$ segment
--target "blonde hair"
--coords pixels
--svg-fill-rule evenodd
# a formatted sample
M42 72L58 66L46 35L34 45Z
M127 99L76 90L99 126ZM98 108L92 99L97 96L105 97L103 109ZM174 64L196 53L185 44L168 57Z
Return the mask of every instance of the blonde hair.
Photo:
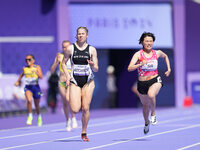
M64 40L62 43L62 44L67 43L71 44L72 43L68 40Z
M86 27L81 26L77 28L77 35L79 30L80 29L84 29L88 35L88 31L87 27Z

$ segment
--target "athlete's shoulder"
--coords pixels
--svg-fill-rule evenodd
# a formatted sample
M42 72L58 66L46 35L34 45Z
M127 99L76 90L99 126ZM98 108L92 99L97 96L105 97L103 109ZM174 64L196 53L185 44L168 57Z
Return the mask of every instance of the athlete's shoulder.
M162 50L158 49L159 50L153 50L153 52L154 52L158 55L162 53Z
M138 50L137 53L136 51L134 55L140 55L141 54L141 50Z
M93 46L89 45L89 47L91 50L95 50L96 52L96 48Z
M35 63L34 68L41 68L40 65L36 65Z

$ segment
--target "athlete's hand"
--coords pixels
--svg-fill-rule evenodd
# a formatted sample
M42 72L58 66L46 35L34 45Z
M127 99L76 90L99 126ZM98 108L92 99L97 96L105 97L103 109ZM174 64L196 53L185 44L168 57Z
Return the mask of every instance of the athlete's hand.
M19 86L19 81L18 81L13 85L18 86Z
M171 70L169 70L165 72L165 76L169 77L168 76L170 75L171 71Z
M141 59L141 64L140 62L141 66L142 66L146 64L147 64L147 63L146 59Z
M57 60L58 62L62 62L62 58L61 55L62 57L61 53L57 53Z
M94 62L91 60L87 60L89 65L92 67L94 67Z
M68 73L66 76L66 86L68 87L70 84L71 77Z

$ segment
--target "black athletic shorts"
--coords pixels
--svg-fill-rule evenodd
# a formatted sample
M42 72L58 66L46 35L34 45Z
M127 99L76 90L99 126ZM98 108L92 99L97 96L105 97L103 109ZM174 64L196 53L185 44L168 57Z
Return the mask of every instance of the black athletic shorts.
M138 90L140 94L147 95L149 88L149 87L155 83L157 83L157 82L162 84L163 87L162 81L160 76L156 76L156 77L147 81L138 81L137 84L137 90Z
M88 76L74 76L76 75L73 76L77 83L77 87L78 85L81 89L88 81ZM71 82L75 84L73 81L69 81Z

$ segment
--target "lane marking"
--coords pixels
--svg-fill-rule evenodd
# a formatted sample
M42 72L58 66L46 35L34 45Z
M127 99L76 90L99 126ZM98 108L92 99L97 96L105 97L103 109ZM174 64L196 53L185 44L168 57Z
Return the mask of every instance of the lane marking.
M40 132L28 133L16 135L8 136L4 137L0 137L0 140L4 139L13 138L25 136L27 136L41 134L48 133L52 132L65 131L65 129L57 129L53 130L41 131ZM124 123L126 123L136 121L136 119L128 119L124 120L114 121L109 122L99 123L88 125L88 127L95 127L109 125ZM81 128L81 126L77 127L80 128Z
M20 145L14 146L3 148L0 149L1 150L6 150L15 148L31 146L36 145L52 142L61 140L65 140L79 137L80 138L79 134L78 136L75 136L64 138L52 140L49 140L38 142L27 144ZM111 130L102 131L100 132L96 132L88 134L88 135L92 136L93 135L103 134L107 133L120 131L143 127L145 125L137 125L135 126L128 127L124 128L120 128ZM192 128L197 127L195 126L200 126L200 124L196 124L198 125L195 125L183 128L176 129L163 132L155 134L149 135L150 136L138 137L140 138L144 138L153 136L158 135L165 133L169 133L185 129ZM159 124L162 124L172 122L180 121L190 119L196 118L200 117L199 115L195 115L197 116L186 117L174 119L164 121L160 121ZM116 142L117 144L120 143L119 144L122 142ZM125 142L131 141L129 140L127 141L122 141ZM133 139L137 139L139 138L135 138ZM110 145L109 143L108 147ZM112 142L111 144L113 144Z
M37 135L38 134L43 134L51 132L65 131L65 129L55 129L55 130L39 131L40 132L29 133L14 135L10 136L0 137L0 140L4 139L13 138L25 136ZM127 119L123 120L115 121L100 123L99 123L88 125L88 127L94 127L108 125L114 124L125 123L136 121L138 121L142 119L143 118L136 118L132 119ZM199 115L195 115L197 116L191 116L182 118L167 120L161 122L161 123L165 123L177 121L181 121L187 119L194 119L192 118L200 117ZM80 126L77 128L81 128ZM35 127L37 127L36 125Z
M115 145L124 143L132 141L144 139L145 137L145 139L151 137L164 134L175 132L179 131L193 128L200 127L200 124L196 124L196 125L189 126L187 127L181 128L170 130L163 132L158 133L149 135L136 138L128 140L117 142L112 143L99 146L89 148L83 149L86 150L91 150L98 149L106 147Z
M200 145L200 141L199 143L197 143L190 145L177 149L178 150L184 150L195 146Z
M169 116L168 113L171 113L176 112L176 109L168 108L167 109L161 110L158 109L157 111L159 115L160 114L159 116L161 116L160 118L162 117ZM183 113L185 115L190 115L188 114L192 115L193 113L196 114L197 114L197 110L198 110L200 109L196 109L192 111L193 110L188 110L188 108L184 108L180 110L182 111L181 113L183 117ZM8 129L0 129L0 132L9 131L21 129L28 129L37 128L39 127L35 125L36 126L26 127L28 126L24 127L23 127ZM41 127L54 126L55 124L55 126L59 124L63 124L66 122L61 122L59 123L53 123L49 124L45 124ZM120 117L118 118L123 117L134 117L134 116L130 114L129 115L125 114L127 115L118 115L114 116L115 118ZM113 118L113 116L111 117L106 117L94 119L90 119L94 121L95 120L104 120L109 118ZM142 115L138 116L141 117L141 116ZM174 114L173 117L175 117ZM177 118L179 115L178 113L178 115ZM168 115L165 115L166 114Z

